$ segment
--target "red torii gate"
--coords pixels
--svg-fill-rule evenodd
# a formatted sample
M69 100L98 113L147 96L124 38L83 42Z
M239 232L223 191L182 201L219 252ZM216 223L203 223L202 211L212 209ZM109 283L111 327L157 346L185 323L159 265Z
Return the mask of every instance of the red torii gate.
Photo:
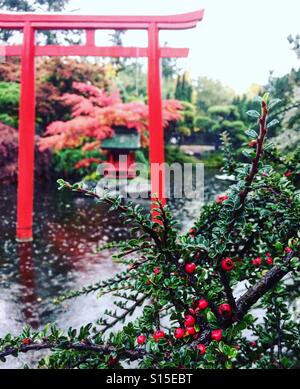
M0 14L0 28L4 29L23 30L23 45L5 46L4 52L6 56L21 56L22 61L20 106L19 111L19 141L18 174L17 217L17 241L32 241L33 209L34 167L35 104L35 56L99 56L122 57L148 57L148 93L149 115L149 138L150 142L149 151L150 166L164 163L164 137L162 121L162 105L160 67L160 58L167 57L187 57L188 49L168 48L159 46L159 30L180 30L194 28L203 18L204 10L184 14L168 16L98 16L47 14ZM99 47L95 45L95 32L99 29L148 30L148 48L126 47ZM86 45L59 46L53 45L40 46L35 44L35 30L73 30L75 29L86 30ZM156 193L161 200L165 203L165 184L161 175L159 179L154 179L151 173L151 194Z

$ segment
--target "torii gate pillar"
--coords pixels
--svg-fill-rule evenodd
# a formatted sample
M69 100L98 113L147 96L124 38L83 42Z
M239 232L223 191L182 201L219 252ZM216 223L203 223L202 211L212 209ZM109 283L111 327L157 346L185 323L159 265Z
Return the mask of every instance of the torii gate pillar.
M166 200L164 175L159 173L160 169L156 168L165 162L164 155L164 135L162 119L162 99L161 86L160 65L159 42L159 32L156 24L152 23L149 27L148 32L148 94L149 116L149 141L150 145L149 150L149 157L151 177L151 194L156 196L165 204Z
M17 204L17 240L24 242L32 240L33 209L34 185L34 148L35 126L35 79L34 75L35 61L35 57L34 53L35 47L35 32L28 21L23 28L24 33L21 62L21 89L19 115L19 143L18 166L18 181Z

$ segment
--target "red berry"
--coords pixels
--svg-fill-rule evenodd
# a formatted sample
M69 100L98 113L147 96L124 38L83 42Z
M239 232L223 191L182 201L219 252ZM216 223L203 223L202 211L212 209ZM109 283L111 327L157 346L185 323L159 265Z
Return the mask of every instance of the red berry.
M118 361L118 358L115 358L111 356L108 361L108 365L113 366L111 365L115 365Z
M145 344L147 339L145 335L141 335L137 337L137 343L141 345Z
M160 267L156 267L153 271L154 274L157 275L161 272L161 271Z
M22 344L27 345L31 344L31 339L29 338L25 338L22 340Z
M187 263L185 266L185 271L189 274L191 274L195 272L196 268L197 267L195 263L191 262L192 263Z
M218 330L213 330L211 333L211 337L213 340L220 341L222 338L222 330L220 329L216 329Z
M201 251L200 253L199 251L195 253L194 258L196 260L200 260L201 258Z
M286 176L284 177L289 177L293 174L292 173L289 169L288 171L286 171L284 175Z
M267 252L266 255L267 257L271 257L272 256L270 252Z
M186 315L184 323L185 327L190 327L194 326L195 322L196 322L194 317L191 315Z
M198 302L198 308L201 310L203 310L207 308L209 304L207 300L203 299L200 299Z
M253 258L252 263L253 265L259 267L262 263L261 257L258 257L254 259Z
M234 263L232 259L230 258L224 258L221 263L221 266L224 271L231 271L234 267Z
M271 257L267 257L266 260L266 262L268 265L272 265L273 263L273 259Z
M255 140L251 140L248 144L249 147L255 147L257 145L257 141Z
M158 330L154 332L153 337L155 342L156 342L160 341L158 340L165 337L165 332L161 330Z
M253 348L254 348L258 345L257 344L255 341L251 341L253 342L250 342L250 346Z
M196 331L195 327L187 327L186 330L187 334L191 336L195 334L196 332Z
M219 315L225 317L225 318L229 318L232 314L232 310L230 305L226 303L219 305L218 311Z
M195 315L196 312L197 311L191 308L189 308L187 313L186 314L186 315L191 314L191 315Z
M289 247L286 247L284 251L287 253L291 253L292 251L293 250Z
M219 204L221 204L228 199L228 196L226 195L217 195L215 199L215 201Z
M200 355L204 355L206 352L206 346L204 344L200 344L196 346L198 347L197 348L200 354Z
M195 228L191 228L189 231L189 235L193 236L196 235L197 231Z
M185 333L184 329L180 328L176 328L174 334L174 335L176 339L180 339L184 337Z

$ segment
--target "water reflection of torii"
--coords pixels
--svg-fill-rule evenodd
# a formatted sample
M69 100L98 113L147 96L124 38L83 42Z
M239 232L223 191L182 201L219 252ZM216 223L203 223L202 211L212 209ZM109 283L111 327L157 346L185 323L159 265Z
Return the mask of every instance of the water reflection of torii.
M193 12L179 15L167 16L98 16L47 14L0 14L0 29L6 29L23 30L23 45L5 46L4 55L9 56L21 56L22 60L21 87L21 92L19 116L19 149L18 172L17 238L20 242L32 240L33 190L35 115L35 85L34 70L35 56L97 56L120 57L148 57L148 91L149 113L149 137L150 141L149 154L151 164L160 164L164 162L164 141L162 119L162 99L161 92L160 59L164 57L187 57L188 49L171 48L159 46L159 30L180 30L194 28L203 17L204 9ZM95 31L100 29L148 30L148 47L143 48L114 46L110 47L96 47L95 42ZM39 46L35 44L35 31L40 30L73 30L76 29L86 30L86 44L75 46L61 46L53 45ZM162 174L157 173L154 169L151 173L151 193L156 195L165 202L165 187Z
M22 286L25 290L25 293L22 293L22 301L23 309L22 309L25 319L26 323L31 325L34 328L38 328L39 324L39 320L36 291L35 274L34 264L33 261L32 242L24 242L26 243L21 243L18 247L19 258L20 282Z

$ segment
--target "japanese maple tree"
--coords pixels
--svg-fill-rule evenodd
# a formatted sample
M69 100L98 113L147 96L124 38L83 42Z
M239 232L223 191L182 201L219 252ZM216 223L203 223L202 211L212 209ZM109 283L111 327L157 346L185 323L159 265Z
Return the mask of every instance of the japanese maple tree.
M77 82L73 84L73 89L79 93L66 93L60 98L66 106L71 108L71 116L70 120L64 121L56 121L50 124L47 129L45 135L40 142L40 148L43 150L49 148L58 151L67 148L81 148L83 152L94 150L99 150L102 140L108 137L113 137L115 126L123 126L129 128L135 128L141 135L142 143L145 147L147 144L148 116L149 116L148 107L145 103L137 101L136 102L122 103L118 89L110 93L104 90L92 85ZM165 100L163 103L163 124L166 128L170 122L182 119L182 106L180 102L176 100Z

